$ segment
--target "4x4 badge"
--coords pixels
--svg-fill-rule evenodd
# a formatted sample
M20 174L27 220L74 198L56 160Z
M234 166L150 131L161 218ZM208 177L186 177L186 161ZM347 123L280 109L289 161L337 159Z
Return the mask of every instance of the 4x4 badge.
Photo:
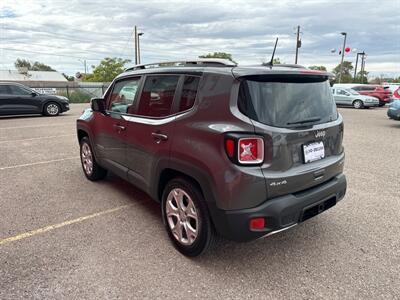
M321 138L325 137L326 133L325 131L317 131L315 134L315 138Z

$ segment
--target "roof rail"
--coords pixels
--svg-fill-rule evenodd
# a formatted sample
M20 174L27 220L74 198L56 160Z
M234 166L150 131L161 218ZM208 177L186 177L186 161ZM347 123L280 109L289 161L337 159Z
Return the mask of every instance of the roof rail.
M283 67L299 68L305 69L306 67L303 66L298 64L274 64L274 66Z
M237 66L237 64L227 59L204 58L204 59L185 60L177 61L168 61L144 64L135 65L124 70L127 71L133 71L137 70L146 69L166 67L181 67L188 66L211 67L232 67Z

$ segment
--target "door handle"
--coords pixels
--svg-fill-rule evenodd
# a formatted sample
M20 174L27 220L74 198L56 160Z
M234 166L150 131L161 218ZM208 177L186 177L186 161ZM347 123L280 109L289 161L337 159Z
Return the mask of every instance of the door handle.
M155 132L153 132L152 135L153 137L157 142L164 141L168 140L168 136L167 135Z
M126 127L118 124L114 124L113 127L120 132L121 131L123 131L127 128Z

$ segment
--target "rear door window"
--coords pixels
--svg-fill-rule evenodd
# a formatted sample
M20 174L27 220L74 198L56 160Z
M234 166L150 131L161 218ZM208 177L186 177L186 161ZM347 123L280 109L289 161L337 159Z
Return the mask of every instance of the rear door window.
M10 94L9 87L8 85L0 85L0 94Z
M157 76L147 76L144 85L140 98L138 110L137 114L139 115L151 117L164 117L170 115L175 93L178 83L180 76L176 75L161 75Z
M324 123L338 119L338 114L329 83L326 77L307 76L287 77L279 78L275 77L259 77L249 78L241 83L239 98L239 109L253 120L275 127L284 127L289 128L305 124L308 125Z
M18 86L9 86L11 90L11 94L15 95L24 96L30 95L32 92L28 90Z

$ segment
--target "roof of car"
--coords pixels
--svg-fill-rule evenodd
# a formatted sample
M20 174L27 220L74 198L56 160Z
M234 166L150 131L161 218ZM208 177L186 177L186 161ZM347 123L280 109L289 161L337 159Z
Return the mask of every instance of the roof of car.
M197 64L193 61L166 62L143 65L139 65L129 68L123 73L116 78L132 75L151 74L176 73L174 74L187 73L196 74L209 73L226 74L237 78L247 76L274 75L300 75L323 76L333 76L333 74L323 71L315 70L311 70L299 65L283 64L272 65L242 66L238 66L234 63L226 60L201 60L199 64ZM180 62L180 65L175 64Z

